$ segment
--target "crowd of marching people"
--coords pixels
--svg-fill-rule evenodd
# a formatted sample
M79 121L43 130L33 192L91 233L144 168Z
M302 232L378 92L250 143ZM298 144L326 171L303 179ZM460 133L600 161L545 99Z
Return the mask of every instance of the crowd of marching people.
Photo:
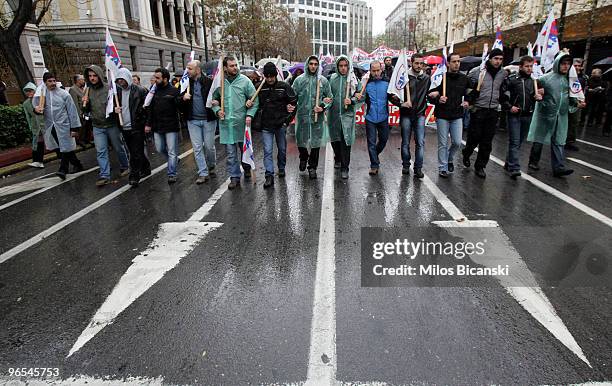
M317 178L320 148L331 142L335 164L343 180L349 178L351 148L355 144L357 112L365 105L365 126L370 175L377 175L381 168L380 154L384 151L389 135L389 104L398 106L400 117L402 174L423 178L426 114L429 105L435 106L438 168L439 177L448 178L454 172L457 159L484 179L501 111L507 119L508 143L504 168L512 179L521 175L520 149L525 140L532 143L527 167L538 171L543 147L550 144L553 176L562 177L574 172L566 166L564 152L578 150L575 144L578 128L585 124L600 124L604 109L609 110L603 132L610 132L610 90L601 79L601 71L594 70L591 79L582 74L582 60L562 51L556 56L552 70L536 80L532 79L534 57L521 56L517 72L509 74L503 67L504 53L495 47L481 65L466 73L460 71L460 54L452 53L445 58L447 69L442 82L433 82L433 76L426 71L423 54L413 53L402 72L400 60L393 66L391 58L372 62L368 72L360 79L355 75L350 57L336 57L332 76L322 76L320 58L314 54L306 59L303 73L287 81L281 80L279 65L270 61L261 68L261 80L242 75L236 58L229 56L221 58L215 77L205 75L198 60L187 63L185 87L164 68L155 69L149 90L143 87L138 76L121 66L114 77L114 98L109 98L109 86L100 67L92 64L73 79L73 86L67 91L59 87L57 78L50 72L43 74L44 92L35 94L36 86L30 82L23 89L28 98L24 103L24 110L33 135L33 167L42 167L45 148L57 152L60 163L57 175L64 180L67 174L82 172L83 167L75 152L77 143L85 147L92 136L99 168L98 187L111 182L111 149L118 159L120 177L127 177L130 185L137 186L142 178L152 173L147 150L147 138L152 137L157 151L167 159L167 180L170 185L178 181L180 129L186 127L192 144L197 170L196 184L203 184L216 176L217 157L215 145L217 131L220 144L225 146L229 189L236 189L243 179L254 178L253 145L250 128L261 133L266 188L273 187L275 177L282 178L286 175L287 127L295 124L295 138L299 153L299 171L308 173L309 179ZM568 75L572 66L576 69L586 100L571 97ZM390 85L397 85L401 78L400 92L390 92ZM467 131L466 144L462 147L464 127ZM275 142L277 150L276 165L273 158Z

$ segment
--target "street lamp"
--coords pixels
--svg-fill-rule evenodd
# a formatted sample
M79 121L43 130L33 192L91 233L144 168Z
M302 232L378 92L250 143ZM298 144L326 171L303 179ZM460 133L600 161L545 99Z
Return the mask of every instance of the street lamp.
M193 51L193 39L192 34L195 29L194 25L191 23L184 23L185 30L186 32L187 38L190 44L190 51Z

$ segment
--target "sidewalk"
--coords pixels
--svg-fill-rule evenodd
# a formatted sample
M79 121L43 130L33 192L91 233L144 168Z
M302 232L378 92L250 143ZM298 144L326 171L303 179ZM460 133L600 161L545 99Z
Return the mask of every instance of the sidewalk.
M0 177L16 173L29 168L28 164L32 162L32 150L31 145L26 145L16 148L7 150L0 153ZM57 159L55 152L48 152L44 157L45 164L46 163ZM75 151L78 153L93 147L93 143L91 146L84 148L78 145Z

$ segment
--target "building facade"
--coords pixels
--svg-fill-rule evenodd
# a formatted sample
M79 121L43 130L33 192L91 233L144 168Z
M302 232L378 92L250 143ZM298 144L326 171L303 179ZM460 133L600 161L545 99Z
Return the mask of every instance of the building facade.
M416 20L417 0L402 0L397 6L385 19L385 42L387 46L398 48L407 48L412 49L414 45L414 33Z
M372 36L372 10L364 1L354 0L277 0L278 4L287 8L290 14L294 19L304 23L307 31L311 37L313 53L317 53L321 50L325 53L329 53L333 55L347 54L354 47L364 43L371 42Z
M40 27L40 40L52 39L68 46L80 48L98 49L103 50L105 43L105 32L108 27L119 52L123 65L139 75L149 74L156 68L169 66L171 72L182 71L189 59L191 43L198 59L204 59L204 29L202 23L202 10L200 1L186 0L93 0L85 2L66 0L59 0L51 2L51 8Z

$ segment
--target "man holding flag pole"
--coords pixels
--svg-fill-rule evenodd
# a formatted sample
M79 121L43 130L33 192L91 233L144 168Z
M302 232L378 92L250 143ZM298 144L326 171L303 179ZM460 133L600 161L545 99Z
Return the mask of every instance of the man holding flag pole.
M196 184L201 184L207 182L210 177L216 176L215 168L216 164L215 133L217 119L212 109L206 105L212 84L212 80L202 74L199 60L193 60L193 50L192 52L191 59L186 68L181 83L181 102L187 123L187 126L194 151L194 155L198 171L198 176L196 180Z
M213 95L211 103L213 111L219 119L220 143L226 145L227 159L227 165L230 176L229 190L234 189L239 186L242 173L240 169L241 159L244 160L242 164L246 178L250 178L254 173L255 168L252 153L252 139L250 135L250 128L251 122L258 108L258 99L255 95L256 90L249 78L239 73L238 61L233 57L227 56L221 60L223 67L214 79L219 78L216 89L212 89ZM241 157L243 150L247 150L247 157ZM254 96L253 100L249 99Z
M400 120L402 139L401 151L402 163L402 174L407 175L411 166L410 145L410 139L413 132L415 140L415 153L414 178L424 178L422 170L424 157L425 113L427 106L427 94L430 87L431 80L424 72L424 58L422 54L416 53L411 57L411 68L407 67L407 54L405 49L398 59L389 84L388 93L392 94L391 102L400 108Z
M438 70L432 77L432 85L429 95L429 100L436 108L436 122L438 138L438 162L439 176L445 178L454 171L454 156L461 146L463 123L463 117L471 99L471 90L473 86L468 77L459 71L460 67L460 54L450 53L446 61L448 69L442 73L442 84L440 84ZM449 133L451 141L450 148L448 144Z

